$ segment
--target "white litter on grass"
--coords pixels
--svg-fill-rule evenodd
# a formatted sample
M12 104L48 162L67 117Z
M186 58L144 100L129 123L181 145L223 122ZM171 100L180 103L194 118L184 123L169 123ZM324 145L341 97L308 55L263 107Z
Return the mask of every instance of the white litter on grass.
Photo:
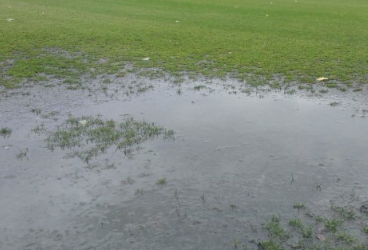
M144 61L149 61L151 59L148 57L141 59Z
M14 21L16 19L10 18L6 19L8 22Z
M174 22L178 23L181 21L177 20Z
M320 81L324 81L329 79L326 77L320 77L315 80Z
M79 123L80 125L85 126L87 124L87 120L80 120Z
M266 17L268 17L268 14L266 14Z

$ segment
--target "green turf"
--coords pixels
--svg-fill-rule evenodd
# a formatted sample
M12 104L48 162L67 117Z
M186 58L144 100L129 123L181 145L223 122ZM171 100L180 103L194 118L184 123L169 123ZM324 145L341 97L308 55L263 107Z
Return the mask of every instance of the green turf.
M234 77L244 78L250 73L270 79L274 75L285 76L286 81L314 82L317 77L323 76L346 83L368 83L368 1L364 0L228 0L61 0L0 0L0 56L2 80L0 84L6 86L8 79L36 78L40 73L66 78L70 81L94 68L95 72L115 73L127 62L134 64L135 68L148 67L158 67L172 73L185 72L208 76L223 76L229 73ZM110 59L104 63L97 63L101 59ZM150 61L142 61L146 57L150 57ZM6 18L15 18L7 22ZM16 59L11 61L5 59Z

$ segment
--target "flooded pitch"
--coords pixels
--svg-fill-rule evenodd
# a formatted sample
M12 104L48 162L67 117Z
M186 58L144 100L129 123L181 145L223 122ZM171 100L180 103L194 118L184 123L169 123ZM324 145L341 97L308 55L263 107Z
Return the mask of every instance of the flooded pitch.
M318 224L312 219L318 215L328 217L334 216L331 206L353 209L357 218L348 229L358 240L365 237L361 230L368 221L368 216L360 208L368 198L368 121L365 117L368 103L363 102L358 105L332 105L336 101L333 96L322 99L271 93L263 95L229 94L222 90L206 91L185 90L180 96L174 89L156 85L154 89L128 99L116 93L113 98L101 96L90 96L82 91L68 91L62 94L54 89L32 90L29 95L3 98L0 103L1 127L12 128L11 136L0 137L0 156L1 160L0 179L0 250L23 249L80 249L148 249L152 250L175 249L258 249L260 242L269 236L263 225L272 215L276 215L287 224L288 220L302 215L303 221L312 220L313 229L318 231ZM47 136L40 128L51 132L68 119L68 113L76 117L101 115L102 119L120 122L126 115L175 131L175 140L156 139L145 141L128 156L113 146L87 163L78 158L69 156L72 150L56 148L53 152L47 149L45 140ZM291 235L285 244L292 247L295 242L292 230L288 229Z

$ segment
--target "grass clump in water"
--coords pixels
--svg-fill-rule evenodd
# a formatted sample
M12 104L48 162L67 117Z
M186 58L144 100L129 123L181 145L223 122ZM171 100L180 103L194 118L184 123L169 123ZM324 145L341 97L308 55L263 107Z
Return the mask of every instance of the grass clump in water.
M289 250L293 249L314 250L368 250L368 243L366 239L366 234L368 234L368 225L361 226L361 222L352 218L356 218L353 207L339 207L334 205L331 207L333 212L338 213L339 218L328 218L318 215L314 215L308 210L304 214L298 213L302 218L296 218L290 219L288 224L290 230L286 230L281 226L281 222L277 216L272 216L269 222L266 223L264 227L268 232L268 238L258 242L258 250ZM309 225L304 224L305 221Z
M162 178L160 179L155 183L158 185L162 185L160 186L165 185L166 185L167 181L166 178Z
M135 150L139 149L138 145L150 139L156 138L160 136L165 139L172 139L174 135L173 130L168 130L164 128L156 126L155 124L142 121L136 121L131 117L127 117L120 123L113 120L105 120L98 116L97 117L89 116L78 117L70 116L56 131L50 132L46 140L47 144L47 148L53 151L55 148L68 149L78 148L72 155L80 158L87 163L89 162L91 158L105 152L112 146L116 146L116 150L120 150L124 152L125 155L130 154Z
M12 131L10 128L6 127L2 128L0 130L0 135L4 137L9 137L11 135Z
M280 218L275 215L273 215L270 222L267 223L264 227L264 228L268 230L268 233L271 238L274 238L280 240L284 240L288 238L289 237L287 232L282 226L280 223L279 219Z
M343 221L342 220L334 219L326 219L325 222L325 227L329 230L335 233L337 232L339 225L340 227L343 223Z

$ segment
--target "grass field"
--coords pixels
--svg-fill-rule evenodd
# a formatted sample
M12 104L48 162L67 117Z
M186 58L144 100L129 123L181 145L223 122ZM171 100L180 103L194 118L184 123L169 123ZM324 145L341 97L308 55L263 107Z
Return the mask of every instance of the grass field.
M25 78L35 80L45 80L49 76L65 79L70 82L76 81L80 75L88 73L92 67L95 73L118 73L126 63L133 64L135 68L145 68L156 67L173 74L187 73L212 77L221 77L229 75L235 78L245 79L250 75L268 80L275 76L285 77L285 81L296 81L304 83L315 83L317 77L325 76L334 81L347 84L368 82L368 2L364 0L297 0L200 0L67 0L63 1L53 0L0 0L0 50L1 76L0 85L13 88L15 82ZM143 61L148 56L150 61Z

